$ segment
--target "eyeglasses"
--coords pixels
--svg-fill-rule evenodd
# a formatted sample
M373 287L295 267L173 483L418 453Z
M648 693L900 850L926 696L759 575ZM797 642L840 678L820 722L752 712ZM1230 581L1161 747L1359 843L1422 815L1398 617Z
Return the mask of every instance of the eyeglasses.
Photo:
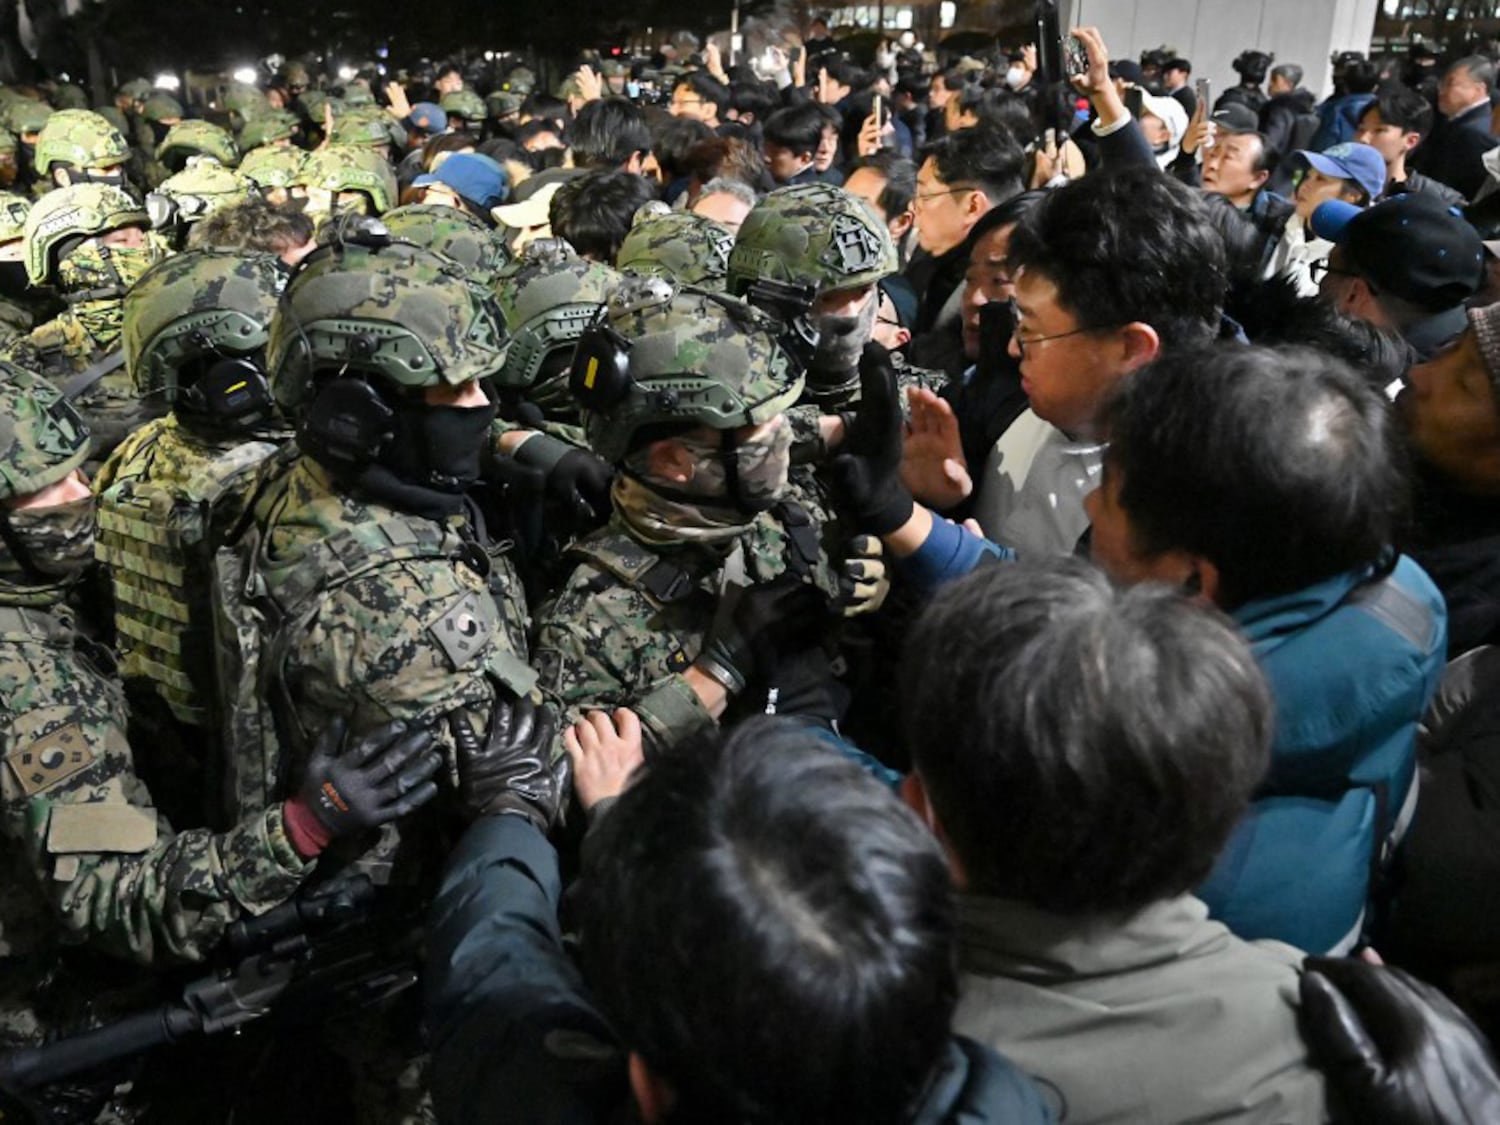
M927 192L917 192L914 197L914 202L922 202L932 198L955 194L959 192L977 190L971 186L958 186L949 188Z
M1330 260L1324 259L1313 262L1309 266L1309 274L1312 281L1316 284L1320 283L1324 276L1330 274L1339 276L1356 277L1361 276L1356 272L1331 266Z
M1014 328L1012 334L1021 355L1024 359L1027 346L1065 338L1091 332L1105 330L1100 327L1083 327L1062 333L1034 336L1023 336L1020 325L1020 310L1013 299L1008 302Z

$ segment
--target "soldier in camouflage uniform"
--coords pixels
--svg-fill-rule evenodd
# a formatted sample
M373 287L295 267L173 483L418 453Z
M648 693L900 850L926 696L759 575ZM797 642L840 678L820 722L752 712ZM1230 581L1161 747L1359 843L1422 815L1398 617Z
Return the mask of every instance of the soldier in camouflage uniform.
M306 189L306 212L318 222L350 213L377 216L394 207L399 194L393 170L388 162L372 149L343 145L331 145L325 148L308 153L294 182Z
M268 110L265 114L247 121L237 136L240 147L246 153L262 146L292 146L300 124L294 114L284 110Z
M782 343L781 324L737 300L673 287L662 279L633 277L623 280L607 304L607 320L580 340L571 380L584 410L585 429L594 451L617 465L611 523L569 549L580 564L542 618L534 660L544 693L569 723L586 710L627 706L638 712L648 747L658 751L714 724L721 716L771 711L834 723L841 708L825 643L840 606L839 579L805 511L785 501L791 440L784 413L802 393L801 367Z
M24 232L27 277L33 286L52 285L68 306L59 316L5 346L0 357L47 376L74 396L94 435L91 470L134 428L162 412L162 405L138 398L123 368L120 344L124 293L166 253L147 237L148 213L120 188L96 183L82 183L52 191L35 203L27 217ZM98 377L88 386L68 385L86 374ZM105 362L112 357L120 361L112 366Z
M257 185L267 202L278 206L287 202L292 196L292 192L305 193L305 187L301 182L303 165L307 155L291 144L282 145L273 142L246 152L237 170Z
M477 132L483 125L487 115L485 101L472 91L465 89L444 94L439 103L440 107L448 116L450 129L454 131L472 130Z
M31 206L30 200L18 194L0 192L0 345L30 332L36 323L37 310L43 306L36 291L29 288L25 269L24 240L24 225Z
M462 210L444 204L407 204L386 212L380 219L393 238L432 250L464 267L473 282L493 289L501 271L509 264L510 257L505 245L482 221Z
M187 120L172 126L156 149L157 162L170 174L182 171L186 166L190 157L196 156L210 158L226 168L233 168L239 163L240 153L235 141L228 131L207 121Z
M259 193L254 181L236 170L223 166L212 157L192 156L184 169L166 178L147 198L148 210L154 214L153 234L167 242L176 251L185 245L192 226L215 212L256 198Z
M145 964L200 959L218 943L226 925L286 901L314 869L314 858L332 838L386 822L436 794L429 776L440 765L425 736L397 739L387 730L337 759L338 729L319 739L322 752L293 798L252 811L223 834L197 828L175 834L136 773L126 735L126 711L108 650L87 638L72 601L93 555L93 504L79 468L88 450L87 430L79 416L44 379L9 367L0 380L0 701L0 803L5 890L0 905L0 1041L12 1047L36 1042L48 1031L73 1030L113 1013L108 992L126 982L142 984L139 972L122 970L77 946ZM330 783L345 807L365 806L358 818L345 817L318 795ZM372 799L374 786L398 775L412 791Z
M88 110L67 110L50 114L37 137L34 159L39 190L82 183L102 184L124 189L129 185L125 167L133 155L123 136L104 118Z
M501 271L495 291L509 337L502 366L494 378L500 391L502 415L519 418L518 408L523 401L540 410L542 418L575 444L586 445L579 423L578 406L568 387L568 372L574 346L622 278L611 268L579 257L562 239L536 241L524 248L514 262Z
M720 293L725 290L729 258L735 239L730 229L713 220L687 211L674 211L662 204L647 204L637 214L621 245L615 264L619 271L662 277L673 282Z
M137 723L149 719L162 757L178 746L190 749L169 771L200 796L207 749L214 745L212 711L217 695L214 677L211 597L213 555L243 514L258 471L290 435L277 417L264 368L269 325L288 275L275 255L197 250L174 257L150 270L124 299L125 367L138 395L168 404L172 413L138 429L111 455L94 482L98 503L98 558L108 566L113 590L123 679L132 687ZM217 810L197 808L196 815L214 818Z

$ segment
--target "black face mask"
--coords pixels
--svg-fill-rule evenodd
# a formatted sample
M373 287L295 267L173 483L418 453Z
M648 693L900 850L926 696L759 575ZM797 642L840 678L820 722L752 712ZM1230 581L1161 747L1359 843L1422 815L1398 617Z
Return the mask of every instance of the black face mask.
M450 494L461 493L478 482L482 457L497 410L495 403L481 407L432 406L422 403L402 403L394 413L395 439L382 459L396 476L416 486Z
M24 262L18 261L0 261L0 296L18 299L25 297L28 286L28 279Z
M1015 327L1015 320L1009 301L989 301L979 309L979 348L976 364L977 371L982 377L1014 365L1007 352Z

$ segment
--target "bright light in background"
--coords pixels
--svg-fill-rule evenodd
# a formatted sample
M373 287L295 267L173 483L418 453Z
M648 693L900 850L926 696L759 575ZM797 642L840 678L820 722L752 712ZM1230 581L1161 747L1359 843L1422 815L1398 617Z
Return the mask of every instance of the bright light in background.
M170 73L163 73L156 76L153 83L154 87L162 90L175 91L179 90L181 85L180 79L174 74Z
M484 53L484 57L486 61L493 61L495 57L495 52L492 50L486 50Z
M338 75L341 81L348 82L354 79L358 73L355 67L346 65L339 68Z
M244 84L254 84L258 76L256 69L250 66L244 66L234 70L232 76L235 81Z

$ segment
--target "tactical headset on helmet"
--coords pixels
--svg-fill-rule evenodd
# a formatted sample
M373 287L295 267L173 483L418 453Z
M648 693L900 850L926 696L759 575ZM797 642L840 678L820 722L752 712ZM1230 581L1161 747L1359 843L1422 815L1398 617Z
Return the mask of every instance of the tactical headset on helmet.
M620 275L605 265L580 258L560 240L546 240L526 246L517 260L500 275L494 291L510 337L495 384L537 405L548 417L572 421L578 410L567 387L568 361L579 338L597 320L601 307L620 282Z
M728 261L728 290L736 296L746 296L758 281L811 288L815 294L869 286L898 271L898 258L887 227L864 200L840 188L818 182L780 188L761 198L742 223Z
M265 145L248 151L242 159L237 171L262 188L284 188L299 183L305 158L303 151L293 146Z
M0 361L0 417L6 420L0 427L0 508L7 501L30 495L64 478L86 460L90 445L88 428L76 410L47 379L8 362Z
M270 324L287 277L274 254L201 249L189 251L154 266L125 296L122 338L126 367L138 395L159 395L189 419L222 430L243 431L264 424L274 414L264 359Z
M149 217L144 207L121 189L105 184L81 183L48 192L33 205L26 219L24 230L26 270L31 284L40 286L50 280L57 266L59 254L85 238L127 226L149 227Z
M657 277L632 277L624 279L606 304L603 313L578 343L570 376L570 388L583 410L584 428L592 449L606 460L619 464L633 448L638 434L647 427L678 426L730 430L766 423L794 404L803 390L802 374L793 355L781 345L782 324L744 303L721 295L677 288Z
M38 136L35 152L36 169L40 175L47 176L55 165L63 165L78 169L98 168L113 169L123 165L130 158L130 150L120 133L97 113L85 110L65 110L52 113Z
M271 144L276 141L290 139L295 135L298 123L297 118L286 110L268 110L265 113L247 121L238 134L240 146L247 153L255 148Z
M709 218L685 211L648 212L644 207L623 240L615 263L618 270L663 277L680 285L689 285L713 291L722 291L725 287L729 255L734 244L734 235L723 225Z
M330 146L307 154L300 173L294 182L313 188L322 188L333 192L356 191L364 193L370 200L373 214L380 214L393 207L399 194L395 176L388 162L372 149L343 145Z
M461 209L435 204L410 204L388 211L380 219L393 238L432 250L464 267L476 282L488 285L510 259L504 246L481 220Z
M156 149L156 159L171 172L181 171L186 165L189 157L198 156L210 157L226 168L233 168L239 161L239 151L233 138L227 130L204 120L186 120L172 126Z

